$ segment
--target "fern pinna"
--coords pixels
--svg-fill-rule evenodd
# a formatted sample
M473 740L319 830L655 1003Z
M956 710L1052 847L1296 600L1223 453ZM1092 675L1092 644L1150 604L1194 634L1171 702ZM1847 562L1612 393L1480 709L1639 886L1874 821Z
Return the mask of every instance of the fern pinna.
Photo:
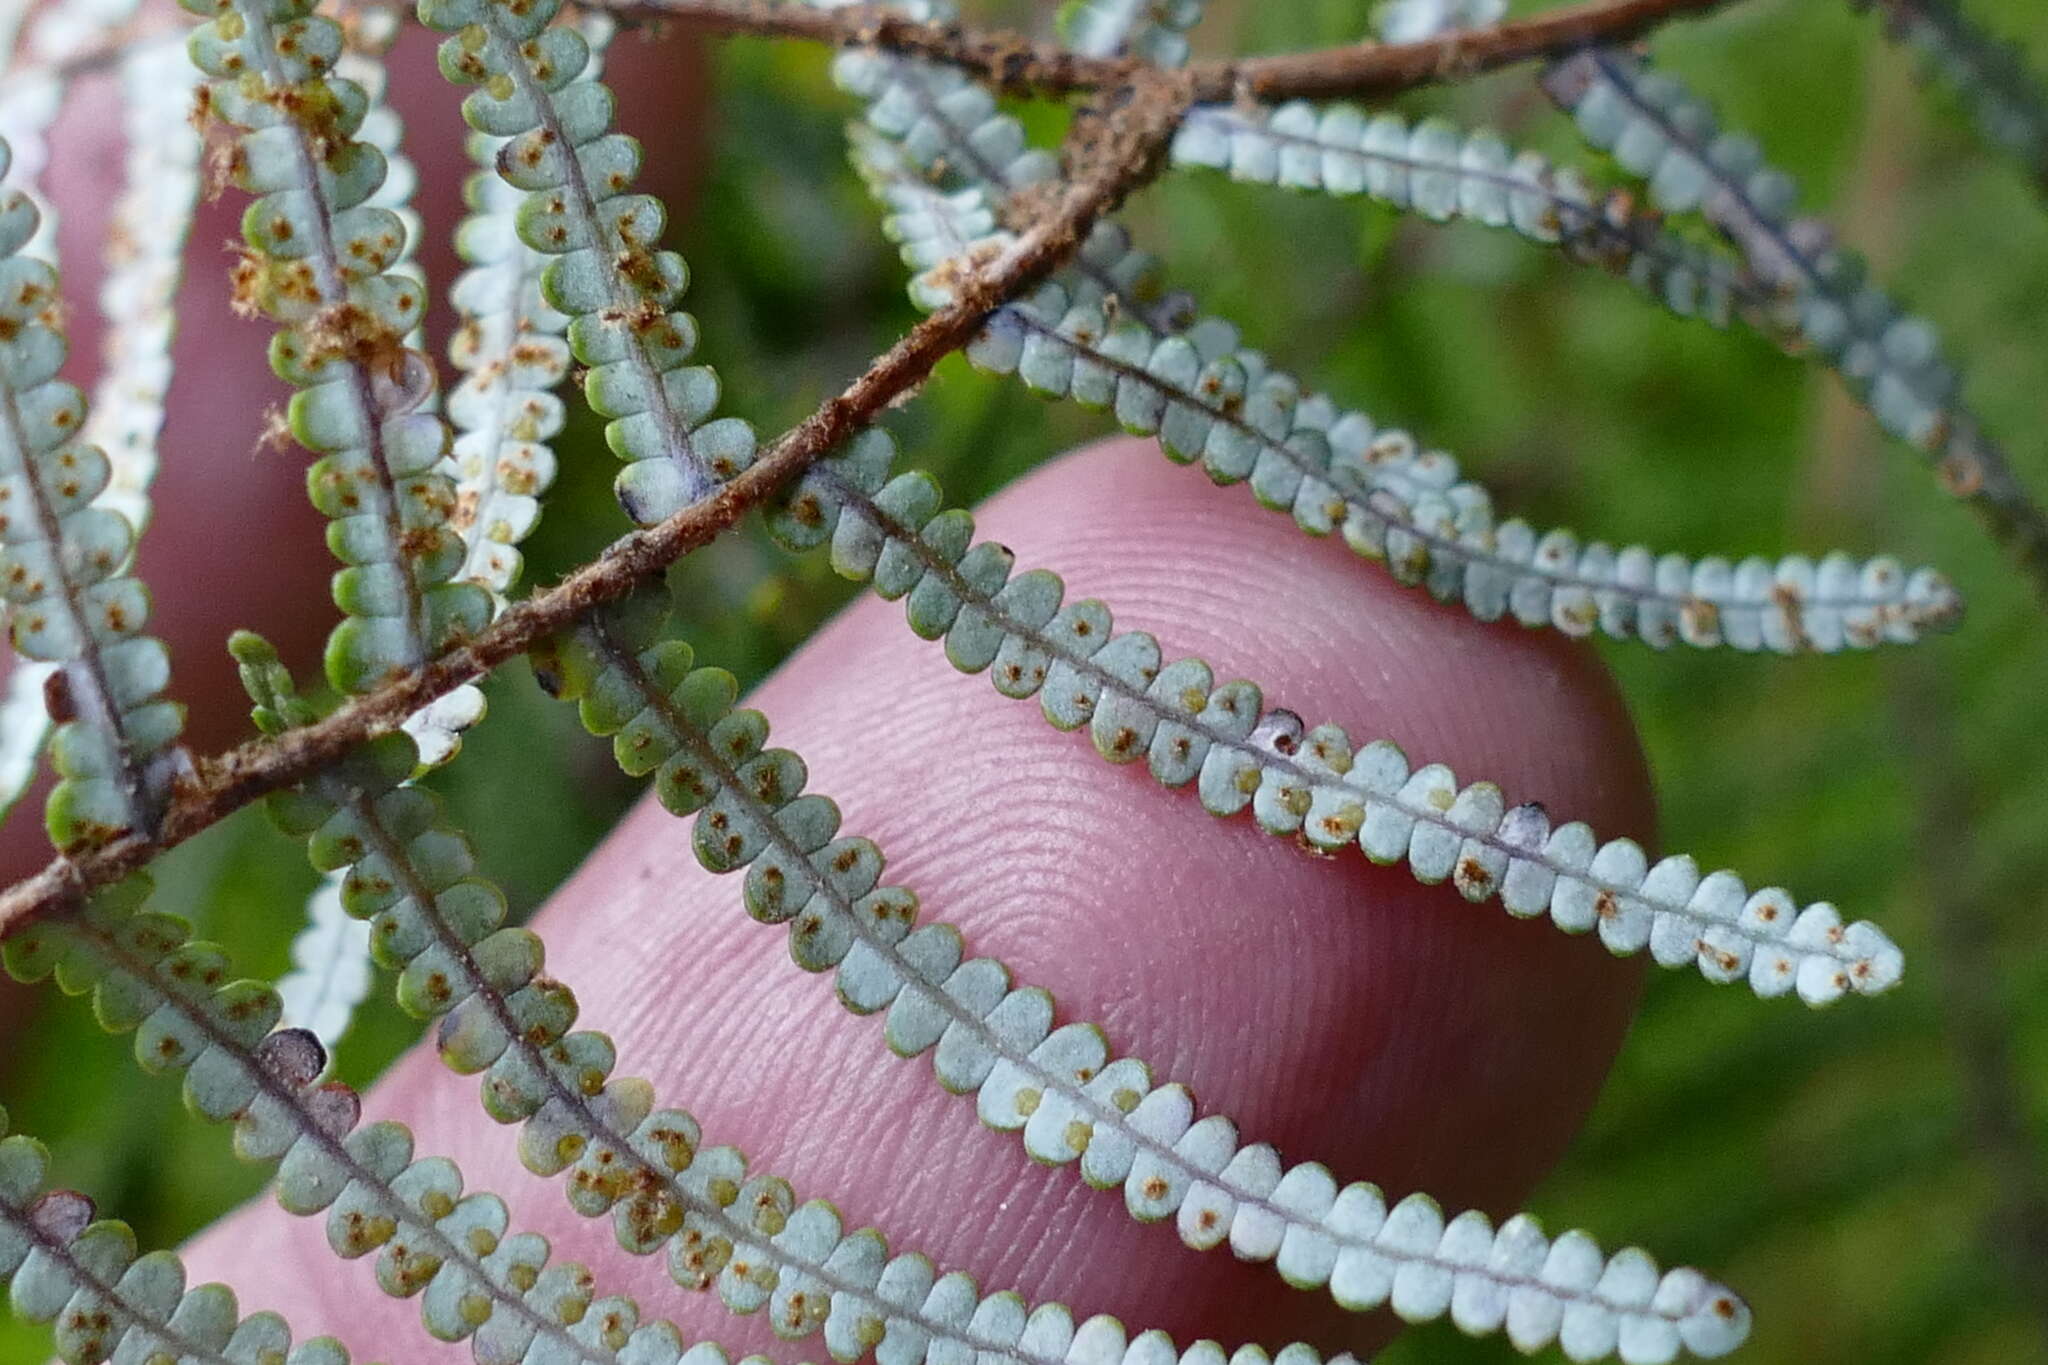
M1911 645L1961 624L1962 595L1940 571L1858 548L1737 556L1592 540L1512 514L1448 452L1330 392L1168 277L1120 212L1134 191L1183 169L1483 229L1604 273L1677 318L1755 333L1828 369L1881 432L1927 457L2038 591L2048 590L2048 520L1935 329L1799 201L1794 181L1639 44L1714 0L1597 0L1509 21L1500 4L1396 1L1375 16L1381 39L1280 56L1199 59L1201 0L1069 0L1046 39L965 24L946 0L758 5L711 0L419 0L417 14L304 0L187 0L179 27L130 0L52 0L12 23L0 115L0 573L12 646L0 779L9 806L48 761L50 863L0 896L0 951L11 974L83 995L147 1073L178 1072L191 1110L232 1127L236 1155L274 1166L278 1204L323 1222L328 1245L485 1365L721 1365L731 1357L513 1224L508 1205L333 1077L332 1053L380 970L531 1171L673 1281L834 1360L904 1365L1319 1365L1344 1343L1187 1340L996 1283L849 1220L844 1191L797 1191L636 1075L608 1032L580 1027L579 983L561 980L435 785L485 718L484 683L519 660L679 820L703 869L737 875L737 901L899 1057L929 1056L938 1087L1129 1212L1356 1314L1378 1309L1579 1361L1721 1357L1744 1344L1752 1315L1735 1288L1637 1249L1372 1184L1258 1137L1259 1114L1226 1115L968 938L961 911L896 872L698 641L667 572L758 514L768 541L902 605L909 631L1097 753L1314 856L1391 865L1458 901L1816 1008L1894 988L1906 957L1875 921L1610 833L1375 733L1375 716L1310 716L1019 558L903 456L896 418L945 359L1095 413L1222 486L1476 619L1583 637L1797 656ZM691 274L602 64L623 31L675 28L830 45L852 167L878 208L921 320L807 417L770 438L739 414L686 296ZM185 242L203 179L243 207L229 282L238 310L274 326L268 353L336 564L323 680L303 688L272 643L246 630L229 641L261 735L223 755L193 755L136 564L169 380ZM0 1268L13 1306L71 1362L346 1365L348 1347L241 1304L50 1178L53 1154L0 1119ZM153 860L260 798L322 879L276 984L237 974L216 926L158 908ZM48 180L66 91L117 68L131 153L102 310L116 321L91 400L72 382ZM1888 28L1959 88L1987 136L2038 173L2048 104L2018 56L1938 0L1878 0ZM388 54L412 28L430 30L467 125L461 275L441 282L421 262L420 165ZM617 540L551 587L525 584L526 543L576 448L578 398L616 458ZM1395 97L1526 65L1598 159L1579 166L1546 150L1530 104L1507 135ZM438 288L461 325L435 339Z

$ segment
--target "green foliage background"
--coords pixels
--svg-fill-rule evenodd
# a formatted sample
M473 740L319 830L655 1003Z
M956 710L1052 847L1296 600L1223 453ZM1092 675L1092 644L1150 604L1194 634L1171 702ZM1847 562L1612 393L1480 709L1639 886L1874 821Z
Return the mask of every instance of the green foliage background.
M1667 844L1878 917L1904 943L1912 969L1898 993L1818 1015L1660 974L1589 1130L1532 1203L1538 1212L1725 1274L1756 1306L1755 1365L2009 1365L2048 1360L2048 1229L2033 1227L2029 1257L1999 1231L2014 1190L2048 1167L2048 897L2048 731L2039 696L2048 648L2041 608L1924 468L1842 403L1831 379L1738 329L1726 335L1648 309L1629 288L1496 232L1427 226L1366 204L1297 197L1190 174L1144 194L1129 219L1177 279L1204 281L1203 302L1308 380L1457 454L1508 506L1606 539L1736 555L1843 543L1944 565L1972 603L1964 631L1911 652L1793 661L1609 646L1658 772ZM2048 372L2048 204L2006 163L1986 153L1949 97L1914 90L1910 60L1878 39L1876 21L1832 0L1754 0L1659 38L1656 53L1753 132L1908 300L1942 326L1976 404L2039 488L2048 486L2042 383ZM698 280L691 299L735 410L770 432L798 418L912 321L896 263L844 161L840 124L849 113L817 49L736 41L717 50L715 156L698 207L677 228ZM78 1002L52 1001L0 1057L0 1097L59 1153L56 1175L137 1225L147 1245L177 1241L257 1185L219 1133L183 1119L173 1083L145 1080ZM537 906L636 793L516 666L491 683L491 717L435 782L518 907ZM159 905L192 917L251 973L279 974L312 876L301 853L249 810L164 860ZM1102 420L971 374L956 358L892 425L957 498L979 497L1051 453L1104 431ZM699 654L758 679L848 595L819 558L792 561L749 532L683 566ZM547 582L597 550L619 525L607 488L615 466L586 426L562 446L563 475L530 548L528 581ZM1215 0L1201 43L1214 50L1276 50L1358 38L1365 8L1348 0ZM1591 164L1524 72L1410 100ZM1963 1052L1972 1026L2009 1043L2003 1076L2028 1126L2001 1154L1987 1152ZM376 994L339 1055L344 1078L367 1082L417 1030ZM1417 1331L1384 1354L1390 1365L1512 1359L1504 1344ZM2037 0L1969 0L1974 16L2029 43L2036 69L2048 68L2048 33ZM0 1360L40 1359L41 1331L0 1320ZM995 16L1026 27L1046 18L1020 3Z

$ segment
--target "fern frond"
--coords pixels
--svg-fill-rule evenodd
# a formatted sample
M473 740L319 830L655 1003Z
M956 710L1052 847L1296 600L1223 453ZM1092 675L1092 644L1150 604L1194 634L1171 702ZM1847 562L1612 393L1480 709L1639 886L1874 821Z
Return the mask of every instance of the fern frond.
M1223 170L1236 180L1347 196L1360 194L1439 223L1459 219L1510 229L1530 241L1560 247L1569 260L1593 264L1624 278L1674 312L1725 325L1737 297L1752 287L1738 277L1734 263L1665 231L1655 216L1638 214L1628 195L1595 191L1573 167L1557 168L1534 151L1515 152L1490 130L1467 133L1443 118L1428 118L1410 126L1395 113L1368 114L1349 104L1319 107L1299 100L1269 110L1210 104L1191 109L1171 149L1176 163Z
M1541 81L1550 98L1573 116L1584 139L1645 180L1654 203L1671 212L1698 210L1742 252L1752 275L1779 294L1767 327L1781 343L1822 359L1885 431L1932 459L1947 489L1972 503L1998 537L2012 543L2032 572L2048 575L2048 515L2021 482L2002 447L1986 433L1960 396L1958 375L1944 357L1938 332L1930 320L1907 312L1880 285L1868 279L1863 259L1837 244L1833 230L1817 218L1796 216L1798 189L1791 177L1765 161L1755 140L1721 128L1713 109L1668 73L1652 70L1636 56L1590 48L1549 67Z
M99 311L109 320L84 431L84 441L101 449L109 464L108 482L94 502L123 516L138 536L147 526L152 508L147 490L154 479L176 321L174 307L198 185L198 141L185 121L194 77L177 42L141 43L122 61L118 70L126 145L122 191L114 205L108 237L109 268L100 290ZM0 708L0 820L4 818L30 783L53 726L44 706L44 687L55 666L20 658L13 667ZM61 88L29 73L8 74L8 93L0 98L0 132L22 133L30 111L45 124L57 111ZM48 215L22 251L54 260L55 239ZM112 13L85 15L86 31L97 34L100 23L118 21L133 6L118 0ZM34 198L17 155L14 172L19 187ZM40 126L32 133L40 148Z
M1395 579L1461 605L1482 621L1511 617L1580 637L1598 630L1615 638L1789 653L1912 642L1928 631L1948 629L1960 618L1960 598L1938 573L1879 558L1860 564L1838 551L1820 561L1702 558L1580 541L1567 530L1539 531L1516 519L1497 520L1489 495L1441 452L1421 451L1407 432L1377 429L1362 413L1344 412L1237 344L1229 325L1207 318L1182 334L1158 338L1141 323L1117 320L1092 296L1073 300L1057 282L997 312L966 354L979 369L1016 374L1039 393L1112 410L1126 431L1156 436L1169 459L1196 462L1219 484L1245 483L1263 506L1289 515L1310 535L1338 533L1356 554L1385 562Z
M1246 483L1262 505L1288 514L1310 535L1340 534L1356 552L1488 621L1508 614L1527 625L1670 644L1800 653L1909 642L1960 619L1959 595L1934 570L1905 571L1885 557L1861 564L1843 554L1741 562L1613 547L1499 518L1484 487L1460 478L1455 461L1315 394L1240 344L1234 327L1211 316L1172 331L1134 302L1153 266L1119 227L1100 223L1074 262L1030 297L999 307L965 356L980 369L1017 375L1042 394L1112 411L1127 431L1158 437L1169 459L1200 464L1217 483ZM884 229L914 272L909 295L923 309L945 306L958 284L957 263L1009 245L991 192L1027 183L1026 154L976 163L996 178L943 190L926 179L926 168L961 166L963 138L1023 135L1013 119L962 99L958 118L934 113L925 68L899 62L886 80L875 80L876 59L841 59L850 87L878 101L854 143L855 163L887 210ZM1686 312L1714 299L1712 268L1676 265L1648 248L1614 260L1675 309ZM1473 192L1448 179L1424 195L1448 211L1512 212L1498 183ZM1416 176L1399 167L1383 167L1377 192L1409 200ZM874 115L883 100L928 111L918 123ZM1538 230L1543 215L1526 202L1521 222ZM1428 157L1433 164L1464 164L1454 149ZM1622 221L1613 240L1646 242ZM1412 139L1395 120L1387 126L1405 146Z
M108 1032L136 1032L135 1060L148 1072L183 1071L185 1103L202 1118L235 1123L235 1151L246 1160L278 1163L275 1197L282 1208L298 1216L325 1214L328 1245L345 1260L375 1253L378 1287L393 1297L421 1296L422 1326L440 1340L476 1339L477 1358L531 1365L616 1365L628 1335L649 1360L671 1365L683 1355L680 1335L665 1321L638 1326L637 1306L626 1297L599 1297L590 1270L573 1262L552 1265L545 1237L509 1231L506 1204L494 1193L464 1190L461 1172L448 1157L416 1157L411 1130L390 1120L361 1125L361 1100L346 1084L321 1082L328 1054L310 1032L276 1028L282 1010L276 992L261 982L229 979L233 966L217 945L195 940L185 920L147 910L148 878L141 873L101 893L74 918L30 925L0 947L7 971L27 982L54 975L66 993L92 992L95 1018ZM392 755L390 745L353 759L353 771L365 772ZM698 1365L726 1365L721 1353Z
M2017 43L1994 35L1966 16L1952 0L1850 0L1854 8L1880 12L1887 36L1917 54L1926 76L1951 86L1969 111L1985 141L2014 158L2040 189L2048 193L2048 89L2027 65Z
M734 708L730 677L692 666L687 645L659 638L659 609L603 618L560 642L541 667L553 691L581 701L585 725L614 739L615 756L628 774L656 773L655 793L672 813L695 816L691 847L711 872L745 871L744 905L758 921L789 925L791 958L807 972L836 971L838 999L858 1015L888 1010L887 1043L903 1057L931 1051L936 1077L947 1091L976 1095L977 1112L991 1128L1020 1132L1028 1153L1047 1164L1076 1163L1097 1188L1122 1188L1131 1215L1145 1222L1177 1217L1182 1240L1202 1250L1228 1243L1243 1260L1270 1261L1296 1288L1328 1287L1341 1307L1362 1311L1387 1303L1412 1322L1446 1315L1475 1336L1502 1329L1525 1351L1561 1337L1575 1359L1669 1360L1682 1341L1698 1354L1721 1355L1746 1332L1746 1310L1731 1293L1690 1269L1660 1274L1645 1254L1630 1248L1607 1260L1582 1232L1550 1240L1525 1216L1499 1230L1474 1211L1445 1223L1435 1202L1418 1194L1389 1209L1377 1187L1358 1183L1343 1189L1315 1162L1284 1171L1271 1146L1239 1143L1236 1124L1219 1114L1196 1120L1193 1096L1179 1083L1157 1083L1145 1062L1113 1056L1103 1030L1089 1022L1054 1027L1054 1000L992 958L965 957L961 932L945 922L917 923L918 897L906 887L881 885L885 856L869 839L841 834L837 804L804 789L806 767L793 751L767 747L769 724L760 712ZM959 572L993 578L1005 554L986 544L960 560ZM1256 718L1256 692L1241 683L1218 697L1250 700ZM931 539L948 544L964 513ZM1196 686L1182 665L1179 686Z
M12 644L21 656L59 666L50 711L60 723L53 739L53 762L60 778L47 807L48 832L61 850L97 845L126 830L152 830L184 757L175 742L184 722L180 705L161 699L170 671L163 643L141 631L151 609L146 588L127 571L135 533L121 514L96 502L113 474L106 454L78 438L87 416L84 395L57 375L67 355L55 269L23 252L37 229L40 214L23 193L0 189L0 447L0 595L6 599ZM0 141L0 179L7 174L8 146Z
M315 505L330 518L329 545L346 566L335 578L335 602L346 614L327 644L328 677L343 692L362 692L418 666L448 644L479 631L489 618L489 595L475 585L453 581L463 548L449 524L454 508L453 488L437 467L450 446L447 425L431 411L432 363L405 343L425 312L426 290L402 272L407 234L397 214L369 202L386 182L386 158L360 135L369 100L360 85L328 74L341 48L340 27L301 0L280 6L238 0L195 31L189 50L208 77L206 108L235 131L231 170L237 184L255 195L242 225L249 250L235 276L238 302L282 324L270 350L274 369L299 389L289 408L292 434L319 458L308 481ZM195 13L216 14L212 0L183 0Z
M1508 807L1498 787L1485 781L1462 788L1440 763L1415 768L1397 746L1382 740L1359 746L1334 723L1309 728L1291 711L1267 706L1257 685L1241 680L1218 687L1206 662L1184 658L1165 665L1160 643L1145 631L1115 634L1110 609L1093 599L1062 606L1064 583L1046 570L1017 574L1007 549L974 541L971 515L942 505L936 482L917 470L888 478L896 449L884 432L872 431L802 477L770 522L771 533L793 549L830 543L834 568L905 604L910 626L924 639L943 639L948 659L964 672L989 670L997 690L1018 700L1038 696L1046 720L1062 729L1088 728L1097 751L1114 763L1144 761L1163 786L1195 785L1205 809L1227 817L1250 807L1261 829L1330 851L1355 843L1373 862L1405 862L1425 884L1451 880L1470 901L1498 896L1511 915L1547 915L1567 933L1594 930L1617 955L1645 950L1663 966L1695 965L1712 981L1745 980L1762 997L1795 991L1811 1005L1890 988L1902 972L1899 951L1868 921L1844 926L1831 904L1800 907L1776 887L1751 893L1732 871L1702 877L1693 859L1677 854L1653 865L1631 839L1601 840L1577 821L1554 829L1539 805Z
M81 1193L46 1187L50 1152L27 1134L9 1134L7 1112L0 1107L0 1285L8 1286L10 1307L24 1320L54 1324L58 1358L72 1365L173 1360L183 1365L245 1365L260 1360L282 1365L350 1365L347 1350L330 1336L293 1343L288 1321L274 1311L243 1314L231 1289L216 1282L188 1288L186 1267L174 1252L159 1250L139 1254L133 1229L118 1221L98 1219L94 1203Z
M658 247L667 212L656 197L629 192L642 160L638 142L612 130L613 96L601 80L576 80L590 61L589 43L573 26L548 27L562 0L515 5L493 0L420 0L421 21L453 36L442 45L442 71L454 82L482 87L464 98L464 115L477 132L511 139L497 154L498 172L526 196L515 214L522 242L555 258L542 275L543 298L569 319L569 346L588 369L583 390L594 409L610 420L605 439L627 464L615 484L620 501L637 524L652 525L702 497L754 459L755 434L740 418L713 418L721 388L712 368L686 365L697 341L696 320L674 308L688 281L682 257Z
M1185 64L1191 50L1186 34L1198 23L1206 7L1206 0L1066 0L1058 13L1058 33L1064 45L1086 56L1101 57L1127 55L1162 66L1175 67Z
M175 298L183 277L184 248L197 198L199 144L185 120L194 77L179 43L152 42L139 45L120 63L119 72L125 145L122 192L115 203L108 235L109 267L100 291L99 312L108 320L83 438L106 456L110 473L96 504L122 514L138 536L147 528L152 509L148 491L155 478L176 325ZM31 781L52 725L44 706L44 687L55 666L19 659L0 702L0 819L4 819ZM38 254L54 253L55 241L47 218L23 251ZM30 102L42 106L45 97L30 83ZM15 124L1 111L0 133ZM12 105L12 89L0 106ZM55 113L54 97L45 112Z

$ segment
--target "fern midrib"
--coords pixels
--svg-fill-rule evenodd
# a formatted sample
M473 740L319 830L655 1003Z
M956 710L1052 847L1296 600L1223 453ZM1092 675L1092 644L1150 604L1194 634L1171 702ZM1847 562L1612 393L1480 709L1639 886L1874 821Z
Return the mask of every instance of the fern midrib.
M688 428L676 412L658 370L647 353L633 320L639 297L620 272L573 146L567 138L552 94L542 86L522 56L519 43L505 31L496 5L485 5L481 23L502 70L508 71L519 94L529 100L549 141L549 152L562 174L561 186L589 238L589 249L603 275L613 308L621 314L616 324L625 342L626 355L644 392L670 462L678 468L686 482L685 503L696 503L717 486L695 453ZM659 242L633 243L649 251L658 250Z
M391 1186L353 1156L342 1139L335 1137L308 1112L294 1091L282 1085L234 1038L223 1031L174 984L163 981L155 965L136 958L88 918L75 919L67 928L93 940L104 954L132 976L151 982L162 1003L168 1003L210 1042L234 1056L265 1097L299 1115L299 1138L310 1138L350 1180L376 1192L387 1214L413 1230L416 1239L443 1262L461 1264L493 1299L544 1334L564 1345L575 1357L594 1365L606 1365L616 1359L611 1353L594 1354L565 1327L535 1310L522 1296L506 1290L480 1261L412 1208ZM421 1159L415 1152L407 1167ZM310 1216L325 1218L325 1211Z
M1729 178L1707 157L1694 155L1692 142L1661 110L1640 97L1630 76L1616 67L1610 51L1592 47L1587 55L1609 84L1641 116L1653 123L1672 146L1684 149L1727 198L1748 230L1764 237L1798 270L1810 290L1827 294L1816 264L1795 246L1782 224L1773 221L1756 209L1744 189ZM1723 231L1734 235L1732 230L1723 226Z
M77 675L70 664L79 664L87 682L85 702L91 711L89 725L112 738L120 768L120 784L131 828L145 828L154 824L156 813L120 709L116 705L97 638L83 603L82 592L66 564L62 525L44 485L39 457L35 456L20 414L17 394L12 384L0 383L0 422L20 464L43 542L48 546L51 569L59 587L58 597L79 647L76 659L54 661L67 683ZM27 604L16 604L13 611L20 614Z
M402 626L415 668L430 657L426 605L404 545L406 534L384 442L381 418L370 377L360 362L339 354L328 361L341 367L365 435L365 448L376 474L372 492L377 517L383 522L402 585ZM289 116L282 121L292 129L291 146L299 169L299 189L310 199L313 248L309 255L318 273L318 286L328 308L348 303L348 287L331 234L331 208L304 126ZM272 26L259 0L229 0L249 30L252 49L266 84L273 92L292 88L276 55Z

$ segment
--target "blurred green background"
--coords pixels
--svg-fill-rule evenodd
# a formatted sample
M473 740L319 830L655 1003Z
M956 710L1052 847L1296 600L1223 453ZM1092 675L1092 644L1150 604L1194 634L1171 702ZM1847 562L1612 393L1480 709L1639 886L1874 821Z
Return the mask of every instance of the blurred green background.
M1736 556L1838 545L1942 565L1971 601L1965 630L1912 651L1794 661L1607 645L1653 755L1669 847L1852 907L1895 932L1913 964L1905 987L1880 1001L1816 1014L1660 973L1589 1130L1531 1204L1553 1226L1584 1226L1725 1275L1756 1307L1755 1365L2048 1362L2048 1228L2040 1220L2048 1125L2048 811L2043 610L1914 455L1884 441L1827 377L1738 328L1725 335L1649 308L1626 286L1499 232L1423 225L1376 206L1240 186L1205 173L1176 178L1135 201L1127 220L1177 281L1202 281L1201 301L1310 382L1459 455L1508 508L1613 541ZM1753 0L1660 37L1654 51L1762 141L1907 301L1939 322L1975 405L2037 487L2048 487L2048 205L2007 162L1987 153L1946 92L1916 90L1911 60L1879 38L1877 22L1831 0ZM841 126L851 106L829 86L820 49L737 41L717 48L714 157L699 208L676 231L697 275L691 298L734 410L769 432L795 421L912 321L898 266L845 163ZM218 1133L181 1117L174 1084L144 1080L81 1004L51 999L0 1058L0 1100L59 1152L55 1175L137 1225L145 1244L174 1243L259 1184ZM607 829L637 790L515 666L491 682L491 717L434 783L519 908L535 907ZM194 919L251 973L279 975L311 875L300 852L249 810L163 860L159 904ZM892 426L957 499L971 501L1052 453L1105 431L1104 420L971 374L956 358ZM820 559L790 560L751 530L687 562L688 633L705 656L758 679L848 595ZM529 549L528 582L549 582L615 534L611 460L584 424L562 443L564 473ZM1211 51L1275 50L1357 39L1366 8L1337 0L1214 0L1199 45ZM1401 102L1479 123L1602 172L1521 72ZM417 1030L376 994L338 1056L344 1078L367 1082ZM1510 1360L1512 1351L1441 1327L1416 1331L1383 1355L1391 1364ZM2036 69L2048 68L2048 25L2037 0L1970 0L1970 13L2029 44ZM42 1331L0 1319L0 1360L40 1359ZM1048 8L1010 5L992 17L1042 27ZM1038 109L1033 130L1056 137L1061 115Z

